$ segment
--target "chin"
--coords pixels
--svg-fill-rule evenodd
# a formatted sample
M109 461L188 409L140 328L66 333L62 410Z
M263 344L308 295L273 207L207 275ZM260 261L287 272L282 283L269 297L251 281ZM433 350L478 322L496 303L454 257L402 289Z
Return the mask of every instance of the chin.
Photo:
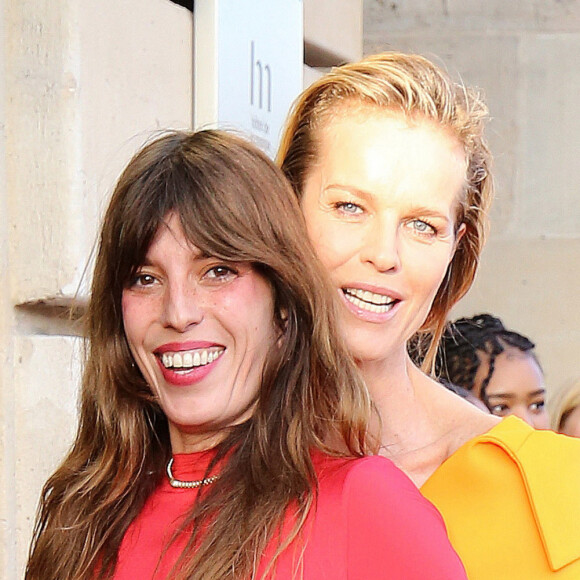
M394 349L385 348L385 345L380 344L371 346L368 343L362 344L360 342L356 344L348 343L348 347L349 351L355 360L361 363L380 362L389 358L393 355Z

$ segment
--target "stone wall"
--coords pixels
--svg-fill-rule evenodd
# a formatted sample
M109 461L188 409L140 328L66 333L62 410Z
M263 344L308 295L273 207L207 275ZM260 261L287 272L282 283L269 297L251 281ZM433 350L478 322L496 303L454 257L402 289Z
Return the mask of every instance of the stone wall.
M497 195L491 215L491 232L475 286L454 312L455 316L470 315L485 311L499 315L509 326L534 340L547 377L548 388L554 392L580 374L574 358L580 347L580 301L576 295L580 280L580 185L575 172L580 154L580 120L578 98L580 94L580 68L577 61L580 48L580 0L492 0L485 2L473 0L364 0L364 53L368 54L390 49L418 52L444 65L454 77L484 90L493 117L488 133L495 160Z
M79 380L79 343L77 326L65 314L79 288L83 296L89 276L85 272L101 214L117 174L139 146L160 127L191 127L192 95L192 13L165 0L104 0L97 2L30 0L0 0L0 120L0 390L0 576L6 580L21 578L40 489L70 444L76 423L76 403Z

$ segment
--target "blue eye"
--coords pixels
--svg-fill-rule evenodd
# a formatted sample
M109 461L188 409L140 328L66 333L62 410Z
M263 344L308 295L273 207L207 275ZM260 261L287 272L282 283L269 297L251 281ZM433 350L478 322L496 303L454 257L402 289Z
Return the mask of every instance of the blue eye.
M423 220L416 219L411 222L412 227L420 234L427 234L429 235L437 233L435 229L432 225L427 222Z
M358 205L352 202L338 202L334 204L335 208L343 212L349 214L353 214L351 215L362 213L362 208Z

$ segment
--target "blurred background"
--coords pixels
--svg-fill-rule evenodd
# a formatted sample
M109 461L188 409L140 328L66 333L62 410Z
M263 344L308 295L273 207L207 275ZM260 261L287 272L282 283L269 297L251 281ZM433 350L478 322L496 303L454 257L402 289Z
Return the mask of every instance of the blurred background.
M453 317L491 312L532 339L545 372L549 394L555 394L579 375L574 357L580 349L580 310L575 288L580 287L580 183L575 172L580 159L580 64L580 1L572 0L398 0L182 0L102 0L98 2L32 0L0 0L0 387L0 572L6 580L21 578L40 487L70 444L74 428L81 348L78 321L90 276L90 259L99 220L117 175L137 148L159 129L214 126L239 129L274 156L280 123L299 90L334 65L386 49L420 52L445 67L454 78L483 89L493 117L488 133L495 160L498 193L491 215L490 236L474 288L453 312Z

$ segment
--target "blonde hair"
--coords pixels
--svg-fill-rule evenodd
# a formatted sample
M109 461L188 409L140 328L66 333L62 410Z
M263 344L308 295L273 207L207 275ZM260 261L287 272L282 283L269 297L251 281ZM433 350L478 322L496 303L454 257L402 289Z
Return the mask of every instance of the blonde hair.
M112 577L123 535L163 477L171 452L167 419L132 358L124 332L121 304L122 292L143 262L149 245L168 214L178 215L185 235L202 253L231 261L248 262L270 282L274 298L276 320L282 336L272 351L263 372L256 409L250 420L232 428L218 448L216 459L228 457L220 479L203 493L186 517L183 529L191 530L189 542L174 570L176 578L213 580L252 576L268 541L277 534L287 509L293 510L295 526L287 538L280 539L277 555L297 534L315 498L316 480L310 453L314 449L357 456L368 452L366 425L372 404L338 334L333 295L312 251L304 241L306 234L300 210L281 171L268 158L245 140L215 130L195 133L173 131L145 146L130 162L118 182L104 218L87 316L87 355L82 384L79 426L73 448L43 489L26 576L27 580L92 580Z
M578 379L567 388L563 389L555 398L553 402L550 406L551 425L554 430L559 433L563 432L563 428L566 421L569 416L580 404L580 379Z
M336 117L349 113L354 107L362 110L396 112L414 119L426 119L440 126L457 139L465 151L467 165L464 195L459 204L456 227L465 225L465 233L458 243L455 254L421 330L428 351L424 355L423 368L432 372L438 343L443 332L449 310L469 289L475 276L487 229L487 213L493 197L493 180L490 172L491 156L482 132L489 113L478 92L453 82L440 68L420 55L387 52L368 57L358 62L337 67L306 89L295 103L284 130L278 155L278 162L289 179L297 196L301 197L308 172L318 160L321 133Z

